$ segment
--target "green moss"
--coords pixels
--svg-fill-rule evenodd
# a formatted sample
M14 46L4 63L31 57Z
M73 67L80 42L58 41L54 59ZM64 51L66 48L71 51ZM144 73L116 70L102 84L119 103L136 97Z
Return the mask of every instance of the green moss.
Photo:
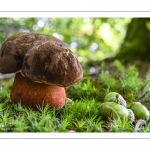
M24 107L21 104L15 105L11 102L10 97L10 91L13 83L13 79L0 81L2 87L0 91L0 132L70 132L68 131L84 132L134 132L134 125L127 120L119 120L115 119L113 122L113 126L108 130L105 130L103 127L111 123L102 120L98 113L98 109L101 103L103 103L105 95L111 92L117 92L122 95L127 102L127 107L132 103L130 102L138 101L140 96L142 100L149 97L149 90L150 76L147 75L144 77L139 76L139 73L137 69L133 64L125 68L120 62L116 61L113 64L114 69L107 67L107 64L103 64L94 78L87 75L88 70L85 70L86 74L82 80L74 85L70 87L66 88L67 102L63 108L59 110L50 110L48 106L39 106L37 111L33 111L32 109ZM141 129L141 132L149 132L149 123L146 128Z

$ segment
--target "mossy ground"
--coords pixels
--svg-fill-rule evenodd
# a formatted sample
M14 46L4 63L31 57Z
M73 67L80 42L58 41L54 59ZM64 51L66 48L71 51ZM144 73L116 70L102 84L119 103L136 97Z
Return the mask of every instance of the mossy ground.
M98 113L99 104L103 103L105 95L111 92L118 92L124 97L127 102L127 107L129 107L131 103L135 101L139 101L144 104L149 110L150 94L149 90L150 82L150 77L148 74L148 69L144 72L140 66L141 71L143 72L139 72L139 66L133 65L127 65L126 67L117 60L110 64L100 63L93 73L89 75L89 69L83 67L84 72L84 76L82 80L74 85L70 87L66 88L67 99L67 103L62 109L58 110L50 110L48 106L44 107L38 107L39 111L34 111L30 108L26 108L20 104L16 105L13 104L10 99L10 91L13 83L13 79L1 80L0 83L1 87L0 94L0 132L75 132L126 132L134 132L134 125L127 120L114 120L113 124L112 126L106 122L102 120ZM150 132L150 124L148 123L146 127L141 128L140 132Z

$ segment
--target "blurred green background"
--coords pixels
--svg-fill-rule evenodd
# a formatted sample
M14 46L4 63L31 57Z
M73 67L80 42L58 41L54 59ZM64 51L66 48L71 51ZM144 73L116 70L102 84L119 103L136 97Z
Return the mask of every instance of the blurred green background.
M14 34L18 32L36 32L46 34L51 34L57 37L63 41L69 46L72 51L76 53L79 57L79 61L81 61L85 62L89 60L103 60L103 59L114 55L118 49L124 38L126 34L127 25L131 20L131 18L0 18L0 46L1 46L5 39Z
M103 60L113 58L121 60L123 62L129 62L136 59L144 61L149 61L150 59L148 56L150 49L150 18L87 18L89 17L83 18L55 18L0 18L0 47L5 40L12 35L19 32L36 32L46 34L50 34L55 36L60 39L67 44L72 51L77 55L80 62L84 68L92 66L97 62L101 62Z

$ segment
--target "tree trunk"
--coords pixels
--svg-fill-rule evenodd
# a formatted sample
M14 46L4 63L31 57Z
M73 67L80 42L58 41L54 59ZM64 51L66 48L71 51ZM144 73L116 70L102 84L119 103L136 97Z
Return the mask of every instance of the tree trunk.
M116 58L122 60L124 62L128 62L136 60L149 61L150 61L150 18L133 18L129 24L128 25L126 36L118 54L117 53Z

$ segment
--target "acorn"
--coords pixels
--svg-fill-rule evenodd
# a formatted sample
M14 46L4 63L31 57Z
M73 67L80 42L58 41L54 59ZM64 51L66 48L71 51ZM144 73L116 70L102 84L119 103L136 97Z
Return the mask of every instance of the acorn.
M122 97L123 96L116 92L111 92L107 94L104 99L104 102L114 102L119 104L125 107L126 107L126 102L124 98Z
M135 120L135 116L132 110L131 109L127 109L129 113L128 118L131 123L133 123Z
M135 114L135 118L138 119L144 119L146 121L150 120L149 119L149 112L147 108L139 102L135 102L131 104L133 105L130 106L130 108L133 112Z
M146 128L147 126L147 124L145 120L140 119L135 122L134 132L140 132L142 128Z
M114 102L104 102L106 103L102 103L99 108L99 114L102 118L104 120L108 120L109 118L112 119L117 118L118 120L118 118L122 119L126 117L127 119L129 114L129 113L127 109L123 106Z

